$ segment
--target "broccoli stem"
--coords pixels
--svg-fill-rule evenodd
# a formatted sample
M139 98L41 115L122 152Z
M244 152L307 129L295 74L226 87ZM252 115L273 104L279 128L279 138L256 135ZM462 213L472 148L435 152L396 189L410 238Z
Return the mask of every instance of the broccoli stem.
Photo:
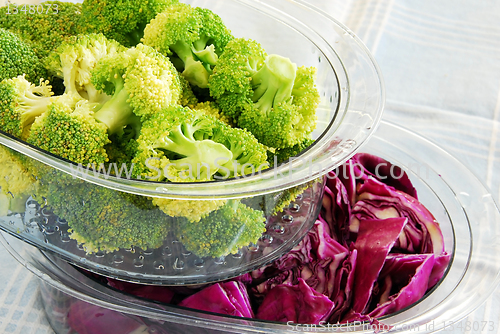
M296 65L290 61L290 59L277 55L269 55L261 69L252 76L252 85L255 87L252 99L255 104L256 108L264 112L267 112L275 106L290 100L296 74Z
M181 59L184 64L184 69L182 75L192 84L197 86L201 88L208 88L208 79L210 75L209 71L202 62L196 59L193 54L192 47L184 42L179 41L170 47L177 55Z
M26 92L21 101L22 109L23 109L21 123L24 128L29 127L34 122L35 118L39 116L44 113L47 109L51 101L50 97L43 97L36 95L31 92Z
M199 59L206 65L207 70L211 70L209 66L215 66L218 60L218 56L215 51L215 46L209 42L210 38L203 34L198 40L193 43L192 51L196 56Z
M122 132L125 126L130 125L136 127L140 126L140 118L133 113L133 108L127 103L129 96L128 92L124 88L123 81L118 81L115 85L115 93L111 99L103 105L101 109L94 114L94 118L107 126L109 135L120 133Z
M93 103L101 103L103 104L109 100L109 96L103 93L101 93L91 84L87 84L83 86L87 94L86 99Z
M210 140L195 140L191 131L187 132L183 131L183 126L179 125L176 129L156 143L155 148L170 151L185 158L176 159L174 164L176 168L181 169L187 165L194 169L196 174L208 178L218 170L219 158L223 161L232 160L232 153L223 145ZM201 173L204 163L209 166L209 173L206 169Z

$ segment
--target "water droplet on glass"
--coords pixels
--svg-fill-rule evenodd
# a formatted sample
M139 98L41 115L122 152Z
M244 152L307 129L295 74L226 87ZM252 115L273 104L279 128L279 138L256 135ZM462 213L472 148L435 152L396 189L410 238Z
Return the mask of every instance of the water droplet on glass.
M101 258L105 256L105 253L103 251L99 251L95 253L95 255L97 258Z
M154 268L158 270L162 270L165 269L163 262L159 261L155 261L153 265L154 265Z
M271 230L276 233L279 234L283 234L285 232L285 228L282 226L277 224L277 225L272 226Z
M225 262L225 256L220 256L222 257L219 257L215 259L214 258L214 263L220 265L224 264Z
M44 227L44 230L45 234L50 235L54 234L57 230L56 226L52 225L48 225Z
M289 205L289 207L290 211L294 212L298 212L300 209L300 205L296 204L297 203L293 203Z
M71 240L71 239L68 233L63 233L61 236L61 241L65 243L70 242Z
M176 258L176 260L174 262L173 268L177 270L182 270L184 267L184 262L178 258Z
M143 267L144 263L143 259L137 258L139 259L134 259L133 264L136 268L140 268Z
M293 216L289 215L283 215L282 217L282 221L287 224L288 224L292 223L294 219Z
M148 248L149 249L143 250L142 254L143 253L145 255L149 255L153 254L153 250Z
M169 248L168 246L164 248L162 252L162 255L167 257L172 255L172 249L171 251L170 246Z
M203 268L205 263L203 259L199 258L194 261L194 265L198 268Z
M28 208L32 209L36 209L38 205L39 204L35 201L31 200L27 202L27 204Z
M258 252L259 248L259 246L255 244L251 243L248 247L248 249L249 251L254 253L257 252Z
M113 261L115 264L119 264L123 263L124 259L124 256L122 255L118 255L118 254L113 256Z
M274 238L271 236L267 234L263 234L265 235L261 236L260 240L265 244L271 244L273 242Z
M130 248L124 250L131 253L135 253L135 248L134 247L130 247Z

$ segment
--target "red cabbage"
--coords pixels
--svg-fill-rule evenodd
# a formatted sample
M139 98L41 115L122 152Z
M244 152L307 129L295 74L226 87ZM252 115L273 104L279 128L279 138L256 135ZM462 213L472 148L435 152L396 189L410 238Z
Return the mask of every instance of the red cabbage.
M268 279L254 287L252 291L255 297L261 297L276 286L283 284L293 285L297 284L300 278L306 281L309 286L313 288L318 292L330 297L338 288L336 284L337 271L349 253L349 250L330 237L329 232L329 227L325 222L318 220L302 242L301 249L296 249L287 255L272 264L262 271L262 270L255 271L252 276L263 278L262 274L267 275ZM297 254L304 255L308 256L301 262L297 261ZM274 276L268 277L272 272Z
M330 228L332 238L340 242L341 244L346 245L347 240L349 237L349 222L351 214L351 207L346 189L334 172L329 172L322 203L322 207L319 219L327 222Z
M350 307L352 302L353 294L356 264L357 262L357 249L352 249L347 259L343 262L342 266L337 273L336 284L337 290L333 294L331 300L334 302L335 306L329 321L331 323L339 323L342 319L344 314Z
M394 247L406 252L411 253L433 253L437 255L444 253L444 241L440 228L432 214L419 202L414 198L403 192L397 190L373 179L368 179L358 190L358 200L352 210L351 231L355 233L360 220L367 219L382 219L387 218L406 217L409 221Z
M335 304L327 297L317 292L307 285L305 281L299 278L297 285L279 285L270 290L259 307L257 313L257 319L284 322L290 322L301 324L316 324L329 318Z
M374 318L393 313L407 307L421 299L428 289L429 278L435 262L434 254L403 254L389 256L379 278L379 292L373 296L377 297L375 309L369 313L369 316Z
M122 313L94 305L80 300L77 300L71 304L68 314L68 324L73 330L79 334L109 334L110 332L124 334L129 334L137 330L141 327L147 328L140 320L126 316Z
M181 306L200 310L234 316L253 318L254 316L250 303L246 287L241 282L235 281L229 281L227 282L214 284L188 297L178 304Z
M363 166L365 173L373 177L387 185L392 187L409 195L416 199L418 199L416 190L405 172L400 167L389 162L388 161L377 156L365 153L358 153L351 159L358 162L358 166Z
M376 282L388 254L406 224L407 219L403 218L388 218L390 219L368 220L369 219L360 221L359 230L356 242L354 243L354 247L358 252L354 283L355 288L352 309L356 312L363 313L367 306L371 296L374 283Z
M160 302L167 303L171 302L175 294L171 289L167 287L136 284L117 280L109 278L107 278L108 282L108 285L120 291L123 291L138 297L149 299L153 299Z

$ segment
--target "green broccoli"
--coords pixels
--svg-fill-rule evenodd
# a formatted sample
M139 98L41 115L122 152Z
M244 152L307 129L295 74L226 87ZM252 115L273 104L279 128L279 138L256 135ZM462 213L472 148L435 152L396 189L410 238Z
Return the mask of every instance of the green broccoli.
M73 36L78 34L79 28L77 24L81 11L81 4L77 4L68 2L52 1L45 1L43 4L44 9L43 13L36 12L32 14L27 11L13 15L7 15L7 7L0 7L0 27L11 31L19 35L22 40L29 44L40 59L44 59L62 43L68 40ZM23 10L20 4L18 11ZM12 5L10 6L11 14L13 10Z
M39 86L36 86L27 81L23 75L12 79L7 79L0 82L0 130L19 138L26 139L29 134L29 130L35 119L47 110L48 106L51 102L52 91L50 85L46 82L41 81Z
M80 95L64 94L64 95L53 98L53 102L49 105L48 110L36 119L32 126L27 142L37 147L76 163L87 164L94 164L98 165L108 161L107 153L104 147L109 143L106 126L96 121L93 115L93 109L96 105L90 103L86 100L81 99Z
M120 1L110 0L84 0L82 6L82 14L79 23L79 27L87 33L102 33L107 37L115 40L128 47L134 46L139 44L144 32L146 26L157 14L166 10L170 5L179 2L176 0L154 0L142 1L124 0Z
M266 216L272 216L282 212L289 207L292 202L296 201L298 197L315 184L318 183L318 180L314 180L301 185L296 186L285 190L268 194L261 196L257 196L245 198L241 200L243 204L258 210L263 210Z
M78 94L91 102L105 103L110 97L104 93L99 93L91 82L91 73L100 59L106 56L114 57L119 52L127 50L117 42L112 40L109 40L101 34L77 35L69 41L61 44L46 60L46 64L47 68L51 74L64 80L65 93Z
M39 185L37 178L33 174L31 170L27 166L27 158L22 154L17 152L2 145L0 145L0 164L2 167L0 170L0 193L3 198L0 202L4 202L4 207L0 216L5 214L7 209L13 212L24 212L27 200L31 195L35 193Z
M179 80L182 88L182 92L179 100L178 103L179 104L185 107L189 107L192 108L199 103L198 99L194 93L189 83L185 78L184 76L180 75L179 76Z
M173 181L201 181L210 180L219 169L218 161L225 162L231 160L233 156L230 150L221 144L210 140L216 125L216 120L202 114L198 114L187 108L179 106L172 106L146 119L142 125L141 133L138 139L138 152L133 160L134 166L134 175L139 177L154 178L156 182L166 178ZM156 168L156 174L151 167Z
M202 218L206 216L211 212L218 209L226 203L226 200L184 200L160 198L153 198L152 200L153 204L158 206L163 212L172 217L185 217L191 222L198 222Z
M0 81L14 78L20 75L25 75L25 78L30 82L39 82L40 79L47 78L45 70L42 64L30 46L25 43L15 34L0 27Z
M260 44L252 40L239 38L229 42L219 59L209 80L210 93L218 102L222 112L232 119L235 124L252 132L259 141L266 146L279 149L293 146L305 140L314 129L316 124L316 109L319 102L319 94L314 84L314 68L298 67L288 59L278 55L267 55Z
M224 179L230 177L235 177L243 175L248 175L257 173L269 167L267 160L267 151L266 147L259 143L252 133L243 129L237 128L233 128L222 122L217 120L218 124L211 139L226 146L232 152L232 158L225 163L220 163L221 168L217 173Z
M145 197L127 194L85 182L58 188L54 187L46 196L47 204L56 215L66 220L71 230L71 237L79 243L83 243L88 253L99 251L112 251L122 248L139 247L144 249L160 247L171 228L171 220Z
M108 55L100 60L91 74L91 81L94 86L105 93L112 96L94 115L97 120L107 126L109 134L121 133L126 126L131 126L138 133L140 126L140 117L155 113L179 101L182 89L176 69L168 59L150 47L140 44L135 47L126 50L115 55Z
M267 157L265 148L249 133L241 129L232 128L213 117L179 106L173 106L152 116L143 122L139 140L138 153L134 159L134 172L136 176L159 181L165 179L181 182L192 181L198 182L212 180L214 175L219 172L220 178L225 178L254 172L266 162Z
M304 151L314 143L314 139L308 138L303 141L291 147L276 150L275 154L268 156L268 161L271 166L285 162L288 162L292 158L297 156Z
M265 223L266 219L263 215L262 211L253 209L248 207L237 200L229 200L224 206L217 210L212 212L198 222L190 222L186 220L180 220L178 223L177 234L179 239L184 245L186 249L201 257L210 256L214 258L236 253L239 249L252 243L257 243L259 239L266 230Z
M172 6L167 10L157 15L145 28L143 42L155 48L165 55L181 59L181 68L177 68L192 85L207 89L208 79L218 58L227 43L233 38L230 32L225 26L220 17L209 10L180 3Z
M229 125L232 126L231 122L230 124L230 119L225 115L221 113L216 103L212 101L209 101L205 102L200 102L196 104L191 108L197 112L201 112L205 114L216 118L224 123Z

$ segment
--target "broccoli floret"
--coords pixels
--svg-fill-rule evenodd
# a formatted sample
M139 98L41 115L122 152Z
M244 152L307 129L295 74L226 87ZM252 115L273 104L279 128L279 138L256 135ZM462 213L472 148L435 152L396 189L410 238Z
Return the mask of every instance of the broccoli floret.
M266 230L265 222L266 220L262 211L250 208L236 200L229 200L225 205L218 210L212 212L207 216L198 222L180 221L177 231L179 240L183 243L186 249L201 257L211 256L212 257L218 257L225 256L232 253L236 253L239 249L252 243L256 243L261 236Z
M296 200L298 196L302 194L305 190L312 186L316 181L310 181L310 182L287 189L280 192L271 194L265 195L265 212L266 212L272 215L282 212L286 208L294 201Z
M10 194L14 197L25 194L32 194L37 185L38 181L26 164L26 157L20 153L17 152L2 145L0 145L0 164L2 167L0 170L0 187L2 192L6 194Z
M53 103L50 104L47 111L36 119L31 128L30 134L27 139L27 142L37 147L76 163L89 164L94 164L98 165L107 161L108 159L104 146L109 143L106 126L96 121L93 115L93 108L96 105L83 100L79 96L68 94L53 98Z
M218 120L218 126L214 131L212 138L216 142L221 143L229 149L232 154L232 158L225 163L219 162L221 168L217 173L223 178L234 177L244 175L254 174L268 168L267 157L267 150L248 130L237 128L233 128Z
M82 13L79 25L86 33L102 33L107 37L115 40L128 47L134 46L139 44L144 32L146 26L157 14L166 10L170 5L179 2L176 0L155 0L141 1L125 0L121 1L109 0L84 0L82 6Z
M0 84L0 130L19 138L26 139L29 134L31 126L36 118L46 111L51 101L52 92L51 87L47 82L40 81L40 85L36 86L27 81L24 76L19 76L15 78L3 80Z
M71 231L71 237L84 245L88 253L99 251L112 251L122 248L129 248L133 246L143 248L157 248L161 246L170 229L171 223L168 217L145 197L128 194L87 183L82 183L58 188L54 187L47 195L47 203L55 214L67 221Z
M114 40L109 40L101 34L91 34L89 35L81 35L73 37L70 41L62 44L47 58L46 63L47 68L51 74L64 80L65 93L78 94L91 102L105 103L110 97L104 93L99 93L91 82L91 73L100 59L106 56L114 57L119 52L125 51L127 49Z
M44 59L62 43L68 41L73 36L78 34L78 29L77 22L81 12L81 4L77 4L68 2L52 1L43 2L44 9L43 13L30 14L29 11L24 12L13 15L7 15L7 7L0 7L0 27L7 29L19 35L23 41L29 44L40 59ZM22 9L21 4L18 10ZM12 14L12 4L10 8Z
M152 116L143 123L139 140L138 153L134 159L134 172L139 176L157 180L167 179L180 182L192 181L196 182L210 180L217 172L220 178L224 178L256 172L267 159L266 150L250 133L241 129L232 128L213 117L179 106L173 106Z
M123 166L124 164L127 166L131 165L133 158L137 151L138 144L136 138L137 134L135 129L130 127L126 127L122 133L109 136L111 143L105 146L109 159L111 163L117 163L117 165Z
M9 31L0 28L0 81L14 78L20 75L25 75L25 78L30 82L38 82L42 78L47 78L45 70L42 64L30 46L25 43L15 34Z
M180 75L179 78L180 83L182 88L182 92L178 103L179 104L185 107L189 107L192 108L199 103L198 99L194 93L189 83L185 78L184 76Z
M34 174L35 170L31 167L31 158L27 158L26 156L2 145L0 145L0 174L0 200L2 208L0 208L0 216L6 215L8 211L15 212L24 212L26 207L26 203L30 196L34 195L38 191L40 184L38 177Z
M274 163L279 164L283 162L286 162L290 160L290 158L295 157L312 145L315 141L310 138L308 138L303 141L291 147L289 147L282 149L275 150L275 154L268 156L268 161L271 167L276 164Z
M180 3L172 6L167 10L157 15L145 28L143 42L155 48L167 56L176 57L182 61L179 70L191 84L203 88L207 88L208 78L218 58L227 43L233 38L230 32L225 26L220 17L209 10Z
M160 208L166 214L173 217L184 217L191 222L198 222L202 218L206 216L211 212L218 209L226 203L226 200L181 200L175 199L153 198L152 202Z
M267 55L260 44L252 40L239 38L229 42L219 59L209 80L210 93L219 104L222 112L232 119L237 126L248 130L253 133L258 140L266 146L279 149L293 146L303 141L314 130L316 123L316 109L319 102L319 95L314 84L314 70L302 67L298 68L289 59L278 55ZM294 93L300 94L295 97Z
M226 124L231 125L229 117L221 113L216 103L212 101L209 101L205 102L201 102L196 104L191 108L194 110L216 118Z
M107 126L109 134L121 133L127 125L132 126L138 135L140 124L140 117L156 113L166 107L179 101L181 91L181 87L177 72L171 62L165 57L150 47L141 44L114 55L109 55L101 59L93 71L91 80L95 87L107 94L113 96L95 114L96 119Z
M134 174L152 179L153 174L156 181L167 179L181 182L210 180L219 168L219 163L231 160L233 156L230 150L223 145L210 139L213 135L214 127L218 126L217 120L202 114L198 114L187 108L179 106L172 106L151 116L142 124L141 133L138 139L138 153L134 159ZM160 170L156 173L151 170L151 165Z

